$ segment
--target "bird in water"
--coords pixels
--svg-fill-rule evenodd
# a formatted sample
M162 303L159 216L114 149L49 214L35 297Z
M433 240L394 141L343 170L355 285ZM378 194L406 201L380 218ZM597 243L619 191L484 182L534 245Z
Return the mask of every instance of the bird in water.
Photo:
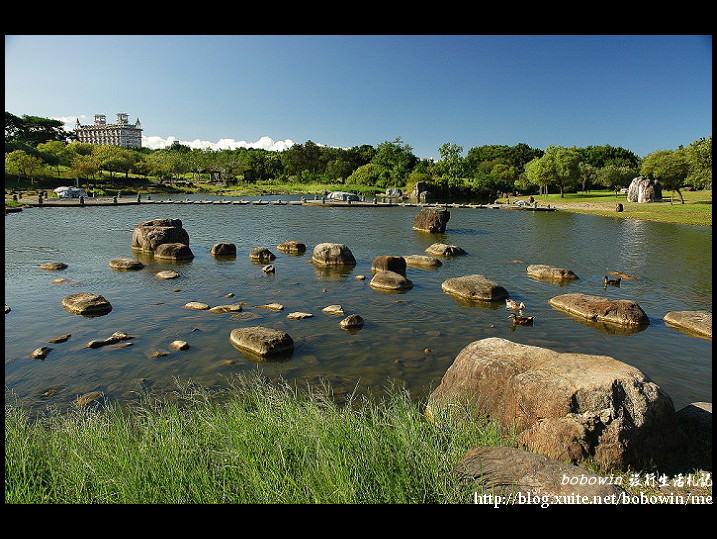
M525 308L525 304L522 302L518 302L514 300L508 299L506 299L506 308L509 310L517 311L521 311Z
M622 278L611 279L610 280L606 274L604 277L604 286L607 287L608 285L613 286L620 287L621 279Z
M513 325L533 326L534 316L526 316L522 314L521 310L520 313L516 315L515 313L511 313L510 317L513 321Z

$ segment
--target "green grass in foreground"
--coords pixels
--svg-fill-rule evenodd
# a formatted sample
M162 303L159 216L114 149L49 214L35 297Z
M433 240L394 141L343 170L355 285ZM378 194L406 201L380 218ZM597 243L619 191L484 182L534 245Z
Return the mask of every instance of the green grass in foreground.
M6 405L5 440L5 503L120 503L124 504L213 503L471 503L474 486L459 484L451 470L469 448L484 445L503 445L507 442L490 423L437 417L427 422L421 406L411 400L405 391L386 391L386 397L376 402L355 398L346 405L335 404L327 391L301 391L257 380L240 379L220 402L201 389L184 387L179 401L145 402L128 409L110 405L101 411L83 409L64 414L54 413L33 422L18 405Z

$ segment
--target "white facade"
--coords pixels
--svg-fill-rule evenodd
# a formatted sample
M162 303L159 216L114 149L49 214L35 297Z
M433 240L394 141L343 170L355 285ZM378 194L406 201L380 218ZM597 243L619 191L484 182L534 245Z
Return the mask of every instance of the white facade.
M105 115L99 114L95 115L95 121L93 125L81 125L78 118L76 125L75 132L80 142L107 145L119 146L127 148L134 148L141 147L142 128L139 119L133 124L129 124L127 113L117 113L117 123L113 124L107 124Z

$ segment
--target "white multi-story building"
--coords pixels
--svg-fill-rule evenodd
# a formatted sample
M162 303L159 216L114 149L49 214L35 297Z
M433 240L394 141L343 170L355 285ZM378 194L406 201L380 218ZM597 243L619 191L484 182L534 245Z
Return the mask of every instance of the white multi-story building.
M124 113L117 113L117 123L113 124L107 124L105 114L96 114L94 124L92 125L81 125L78 118L75 127L75 132L80 142L84 142L98 144L119 146L127 148L132 148L141 147L142 128L138 118L134 124L128 123L128 114Z

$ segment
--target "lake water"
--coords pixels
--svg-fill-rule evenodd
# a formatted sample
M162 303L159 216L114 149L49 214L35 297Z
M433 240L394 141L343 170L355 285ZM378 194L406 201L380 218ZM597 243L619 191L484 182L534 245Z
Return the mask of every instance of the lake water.
M641 369L671 396L677 409L696 401L711 401L712 342L666 326L661 318L671 310L712 310L712 228L606 218L562 212L536 212L452 207L446 234L429 234L411 230L418 207L334 208L291 205L155 204L121 207L27 209L5 217L5 303L13 309L5 317L5 393L16 395L28 406L65 405L84 392L101 391L114 400L132 399L144 391L171 391L179 379L221 388L235 374L255 370L268 377L302 381L327 380L339 391L379 391L394 383L406 386L416 398L424 398L435 387L460 350L474 340L495 336L561 351L608 355ZM142 259L147 265L139 272L116 272L107 265L112 258L133 257L131 231L138 222L157 218L179 218L188 232L194 260L176 263ZM551 307L547 300L570 291L638 301L652 323L637 332L615 331L584 322ZM408 268L407 275L415 286L404 293L382 293L370 288L371 264L375 256L421 254L434 242L457 244L469 254L445 260L438 269ZM467 305L440 291L446 278L478 273L497 281L536 318L533 327L513 327L504 305ZM232 346L228 336L233 328L258 325L284 330L296 341L292 357L281 361L254 362ZM314 245L324 242L344 243L352 250L358 265L345 272L323 272L309 262ZM80 292L102 294L114 307L109 315L89 318L71 314L60 305L65 296ZM535 262L571 269L581 278L565 286L528 278L525 267ZM350 332L338 328L341 318L320 311L330 304L341 304L346 314L359 313L366 322L361 330ZM216 305L246 301L240 317L183 308L191 300ZM251 248L266 245L276 256L274 274L266 274L247 257ZM86 348L87 341L108 337L119 330L136 336L126 348ZM230 241L238 246L235 259L216 259L209 253L212 244ZM304 242L308 249L302 257L283 254L275 246L288 239ZM639 278L622 281L621 288L603 286L603 276L610 271L621 271ZM64 261L69 267L56 273L36 267L47 261ZM30 353L41 345L53 348L44 360L30 358ZM158 279L154 272L174 268L181 276L172 280ZM190 343L188 351L170 351L169 343L180 338ZM304 320L287 320L287 314L298 310L315 316ZM277 301L285 310L276 312L256 307ZM48 340L63 334L72 334L65 343L47 344ZM151 357L157 349L171 352L163 357ZM188 198L208 200L207 194ZM273 196L264 200L297 198ZM52 283L58 277L69 282Z

